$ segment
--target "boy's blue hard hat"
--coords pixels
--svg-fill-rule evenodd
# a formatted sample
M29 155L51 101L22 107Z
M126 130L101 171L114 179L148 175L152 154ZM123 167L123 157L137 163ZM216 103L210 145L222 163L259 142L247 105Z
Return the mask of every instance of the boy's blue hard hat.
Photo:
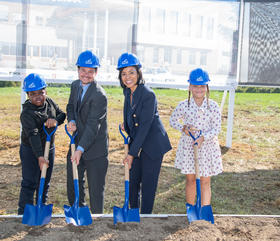
M47 85L46 84L45 80L39 75L35 73L31 73L24 79L23 86L23 90L26 92L34 91L46 88Z
M208 73L200 68L199 68L192 70L190 73L188 82L193 85L207 85L210 81Z
M96 68L100 67L99 60L97 56L90 51L88 50L85 51L81 53L80 54L77 60L76 64L79 68L80 67Z
M118 70L125 67L132 66L138 66L140 69L142 66L137 56L132 53L124 53L119 57L118 61L117 70Z

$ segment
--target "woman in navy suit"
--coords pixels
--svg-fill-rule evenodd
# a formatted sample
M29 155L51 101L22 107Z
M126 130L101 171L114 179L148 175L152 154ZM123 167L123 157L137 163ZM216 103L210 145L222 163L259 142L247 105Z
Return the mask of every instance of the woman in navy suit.
M118 65L120 85L122 86L125 98L124 103L124 116L123 129L130 135L129 151L123 162L127 162L130 169L130 179L129 194L130 208L139 208L141 202L141 214L148 214L152 213L156 190L162 161L164 154L172 148L170 144L168 136L160 119L157 108L157 102L155 94L151 89L144 85L139 59L134 54L128 53L123 53L118 60Z

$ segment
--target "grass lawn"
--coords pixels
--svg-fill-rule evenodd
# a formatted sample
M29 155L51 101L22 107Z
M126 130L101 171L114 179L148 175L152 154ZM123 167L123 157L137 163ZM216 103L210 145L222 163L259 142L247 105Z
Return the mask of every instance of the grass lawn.
M215 213L262 214L280 214L280 150L279 146L280 138L279 128L280 112L280 93L236 93L235 100L233 137L232 148L228 149L225 146L227 115L227 101L222 114L222 130L219 136L223 157L224 173L212 178L212 205ZM20 112L20 87L11 87L9 88L0 88L0 170L2 174L0 178L1 194L0 213L16 213L21 176L21 170L18 152L19 148L20 128L19 116ZM158 102L159 113L169 135L173 150L166 154L163 162L154 209L154 213L185 213L185 176L181 175L179 171L173 168L177 145L181 134L169 126L169 118L173 110L179 102L187 98L187 91L168 89L154 89ZM112 213L112 206L122 206L124 201L123 168L121 162L123 157L122 138L118 132L118 124L122 122L123 93L121 88L113 87L105 87L108 98L108 123L110 140L109 159L110 163L107 178L105 197L105 213ZM56 142L56 160L50 190L50 197L49 202L54 204L54 212L63 213L63 205L67 204L66 191L65 161L69 140L61 126L57 131ZM55 87L47 87L48 95L65 111L70 89L66 87L59 88ZM209 97L220 103L224 92L218 91L212 91Z

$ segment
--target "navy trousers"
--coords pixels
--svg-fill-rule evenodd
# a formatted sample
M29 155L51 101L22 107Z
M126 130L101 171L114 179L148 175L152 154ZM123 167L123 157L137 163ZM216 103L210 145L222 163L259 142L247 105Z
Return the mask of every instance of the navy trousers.
M36 202L37 204L39 189L40 179L41 173L37 158L34 155L31 147L21 144L20 149L20 154L22 169L22 175L21 188L19 198L18 207L19 205L18 212L19 216L24 213L25 204L29 204L33 205L34 201L34 193L36 190ZM55 148L54 147L50 149L49 156L49 166L46 173L45 183L43 193L42 199L42 203L45 204L47 200L48 196L48 190L50 185L50 181L53 168L55 152Z
M139 158L134 158L130 172L129 195L130 208L139 208L141 203L141 214L150 214L152 213L155 197L158 181L162 161L162 157L156 160L151 159L144 151L142 151Z
M104 199L105 179L108 167L108 159L106 155L101 157L90 160L84 160L82 157L78 166L79 190L79 206L86 206L85 197L85 170L87 174L88 187L89 191L90 207L91 213L95 214L99 214L103 213L104 203ZM73 178L72 164L70 156L70 150L67 156L67 192L68 200L71 207L74 203L75 199L75 194Z

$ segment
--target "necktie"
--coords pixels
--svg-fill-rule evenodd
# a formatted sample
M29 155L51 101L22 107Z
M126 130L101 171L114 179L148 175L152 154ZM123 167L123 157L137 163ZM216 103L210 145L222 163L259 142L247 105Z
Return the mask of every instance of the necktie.
M78 94L78 96L77 101L78 99L77 104L77 109L78 111L81 105L81 99L83 91L83 89L80 85L79 87Z

